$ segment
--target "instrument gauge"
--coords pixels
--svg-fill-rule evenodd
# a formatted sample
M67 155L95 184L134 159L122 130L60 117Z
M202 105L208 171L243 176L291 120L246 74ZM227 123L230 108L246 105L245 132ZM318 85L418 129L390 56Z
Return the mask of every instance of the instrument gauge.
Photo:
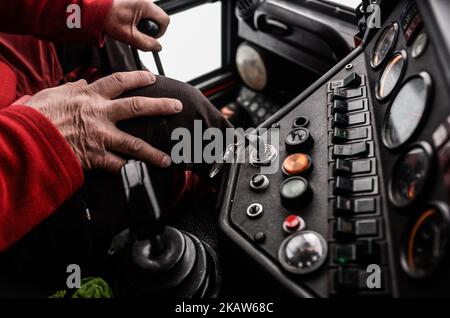
M397 207L402 208L410 205L415 202L421 195L425 189L431 174L433 151L431 145L424 142L411 147L403 156L401 156L394 166L393 171L389 185L389 193L390 201Z
M424 72L413 76L406 81L400 89L397 95L390 105L386 112L382 130L383 143L387 148L392 150L400 148L412 139L425 119L428 107L431 101L432 89L432 78L428 73Z
M395 88L397 88L403 77L406 69L407 63L407 55L406 51L402 51L393 55L383 70L380 74L376 87L376 96L379 101L384 101L394 92Z
M431 203L419 217L409 224L405 232L402 246L401 261L402 267L408 276L417 279L423 279L428 277L437 271L444 261L449 248L450 238L450 215L448 206L442 203Z
M390 54L392 52L397 41L399 31L399 27L398 23L392 23L383 30L376 43L374 49L371 60L371 68L375 69L379 68Z
M236 63L239 74L245 84L254 90L260 91L264 89L267 85L268 81L268 72L265 60L263 55L260 50L253 46L249 44L244 42L238 47L236 55Z

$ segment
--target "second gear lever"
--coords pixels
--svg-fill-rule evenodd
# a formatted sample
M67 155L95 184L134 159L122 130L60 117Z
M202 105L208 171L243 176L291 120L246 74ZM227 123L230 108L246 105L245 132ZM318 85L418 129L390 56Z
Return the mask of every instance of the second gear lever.
M133 237L131 245L127 249L130 255L124 259L125 263L121 270L119 281L119 294L130 296L165 296L186 298L217 297L219 276L215 253L208 245L192 235L165 225L151 182L146 165L141 162L131 161L122 168L122 179L130 212L130 229Z

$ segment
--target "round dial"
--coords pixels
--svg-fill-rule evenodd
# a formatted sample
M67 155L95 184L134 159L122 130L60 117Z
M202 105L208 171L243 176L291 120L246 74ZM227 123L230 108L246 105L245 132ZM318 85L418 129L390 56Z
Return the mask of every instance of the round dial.
M431 98L432 86L432 77L427 73L423 72L410 78L402 87L388 109L385 116L382 133L383 135L383 142L386 147L390 149L395 149L401 147L409 141L417 131L420 125L423 121Z
M388 98L401 81L405 71L407 63L407 55L406 51L402 51L393 55L393 56L390 60L386 65L379 77L376 88L376 96L378 100L382 101Z
M414 146L401 157L394 166L393 171L389 185L389 194L391 202L398 207L405 207L416 201L420 196L426 187L426 185L430 175L432 156L432 147L427 143L421 143L421 144Z
M393 23L385 28L379 37L375 45L371 61L371 66L375 69L382 65L385 60L392 51L393 50L397 40L399 29L398 23Z
M293 234L284 240L279 249L278 257L281 264L285 270L295 274L307 274L316 270L322 266L326 260L328 247L325 239L318 233L311 231L304 231Z
M401 263L403 268L408 275L417 279L426 278L435 272L443 262L449 247L449 240L450 218L448 207L442 203L436 203L431 205L415 220L409 225L405 234L401 259Z
M258 91L262 90L266 87L268 80L268 74L264 59L260 52L255 48L247 43L242 43L237 50L236 57L236 62L238 71L242 79L246 85L253 89Z

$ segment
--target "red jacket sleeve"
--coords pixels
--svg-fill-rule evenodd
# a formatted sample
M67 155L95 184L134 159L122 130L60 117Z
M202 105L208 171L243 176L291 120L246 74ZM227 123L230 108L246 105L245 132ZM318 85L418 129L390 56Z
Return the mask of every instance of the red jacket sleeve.
M8 33L32 35L43 40L59 41L82 42L96 44L100 44L102 41L103 28L113 0L0 0L0 31ZM81 29L69 29L67 25L67 19L69 16L67 9L70 4L77 4L81 9Z
M83 180L83 175L80 165L71 148L57 130L42 114L30 107L22 106L11 106L0 110L0 252L9 247L51 214L66 200L81 187Z

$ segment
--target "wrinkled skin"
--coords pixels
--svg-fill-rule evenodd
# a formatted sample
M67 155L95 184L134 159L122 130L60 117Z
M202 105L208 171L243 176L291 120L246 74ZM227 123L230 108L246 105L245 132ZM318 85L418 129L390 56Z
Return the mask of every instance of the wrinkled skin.
M72 148L83 168L87 170L98 169L114 172L118 172L126 161L117 154L122 153L156 166L164 168L170 166L171 160L168 155L154 148L142 140L125 133L116 127L117 122L138 117L150 116L173 115L178 113L183 109L180 101L168 98L133 97L113 99L130 90L155 84L156 78L154 74L144 71L133 72L117 73L99 80L89 85L84 80L41 91L28 100L26 104L41 112L53 123Z
M107 19L104 30L107 35L119 41L126 43L139 50L146 51L161 51L161 45L153 38L140 32L137 28L138 23L143 19L150 19L157 23L160 28L160 33L158 37L162 36L165 32L169 24L170 20L169 16L158 6L150 0L114 0L112 7Z

